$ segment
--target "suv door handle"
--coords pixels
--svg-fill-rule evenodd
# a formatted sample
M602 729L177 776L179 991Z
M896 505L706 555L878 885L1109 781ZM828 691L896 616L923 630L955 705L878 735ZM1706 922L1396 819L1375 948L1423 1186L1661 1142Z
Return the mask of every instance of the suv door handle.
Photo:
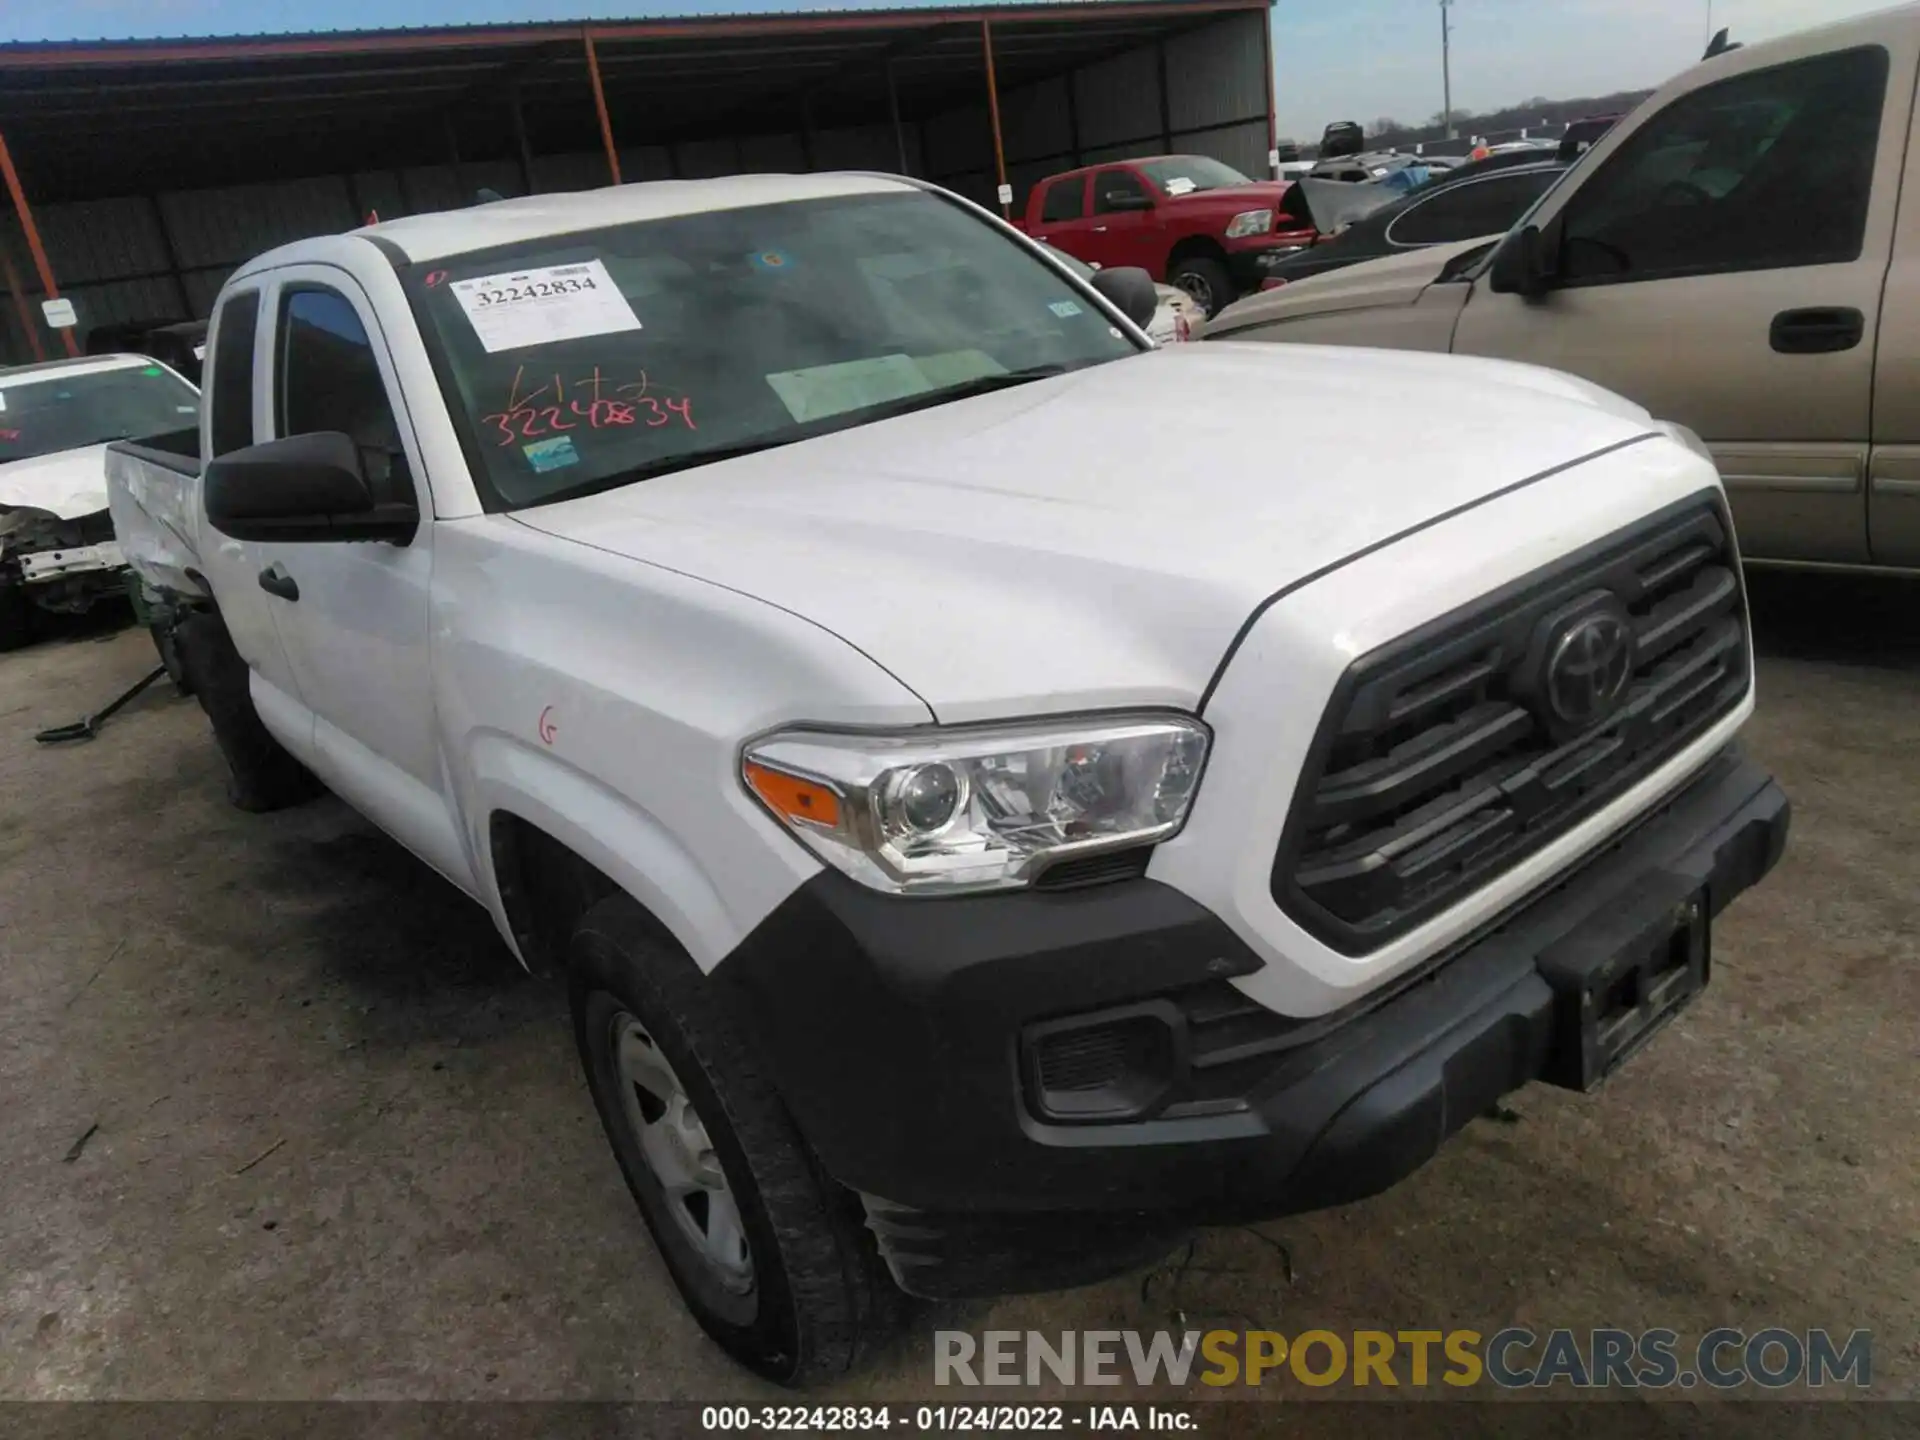
M1864 316L1860 310L1851 308L1809 308L1784 311L1775 317L1769 330L1772 350L1784 354L1823 354L1849 351L1861 343L1864 333Z
M299 600L299 586L281 563L275 561L258 574L258 584L262 590L291 602Z

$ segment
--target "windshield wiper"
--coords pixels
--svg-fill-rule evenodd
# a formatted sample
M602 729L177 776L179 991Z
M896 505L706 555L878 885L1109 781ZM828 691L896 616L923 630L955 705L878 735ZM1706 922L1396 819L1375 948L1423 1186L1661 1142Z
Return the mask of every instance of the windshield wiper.
M1044 364L1011 371L982 375L939 388L903 396L850 412L861 423L915 411L1068 373L1069 367L1059 364Z

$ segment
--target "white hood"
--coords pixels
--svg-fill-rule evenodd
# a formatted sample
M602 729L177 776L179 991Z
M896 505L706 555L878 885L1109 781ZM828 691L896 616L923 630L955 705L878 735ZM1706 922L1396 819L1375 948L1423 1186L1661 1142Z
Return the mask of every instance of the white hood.
M107 509L108 503L105 469L105 443L0 464L0 507L33 507L49 511L62 519L71 519Z
M1516 483L1655 430L1639 408L1547 370L1421 354L1213 343L1181 346L563 503L519 511L514 518L539 530L709 580L781 606L844 637L919 693L944 722L1019 712L1073 694L1083 705L1194 704L1241 624L1268 595L1390 537ZM1392 398L1419 395L1422 421L1399 424Z

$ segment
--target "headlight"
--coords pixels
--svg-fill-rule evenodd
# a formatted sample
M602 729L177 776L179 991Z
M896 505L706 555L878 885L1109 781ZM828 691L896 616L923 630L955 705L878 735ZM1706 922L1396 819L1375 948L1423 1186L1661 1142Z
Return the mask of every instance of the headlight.
M1225 230L1226 238L1236 238L1267 233L1273 229L1274 211L1270 209L1243 212L1234 216Z
M950 893L1022 887L1057 861L1163 841L1180 831L1209 751L1210 734L1199 721L1182 717L1122 717L878 734L784 731L751 743L742 756L742 777L749 791L816 854L865 885L892 893Z

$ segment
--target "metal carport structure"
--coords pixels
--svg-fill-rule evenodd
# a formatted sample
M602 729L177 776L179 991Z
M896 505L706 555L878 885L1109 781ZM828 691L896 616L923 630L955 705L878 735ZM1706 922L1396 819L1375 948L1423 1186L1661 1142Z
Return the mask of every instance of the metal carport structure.
M0 44L0 174L11 194L0 229L0 358L23 360L74 342L76 331L48 331L38 303L52 293L74 299L81 325L202 317L230 268L270 245L383 217L467 204L482 187L507 195L753 170L888 169L931 178L985 204L1019 207L1031 182L1055 170L1131 154L1180 150L1211 154L1252 174L1267 174L1274 142L1270 0L1070 0L1052 3L182 39Z

